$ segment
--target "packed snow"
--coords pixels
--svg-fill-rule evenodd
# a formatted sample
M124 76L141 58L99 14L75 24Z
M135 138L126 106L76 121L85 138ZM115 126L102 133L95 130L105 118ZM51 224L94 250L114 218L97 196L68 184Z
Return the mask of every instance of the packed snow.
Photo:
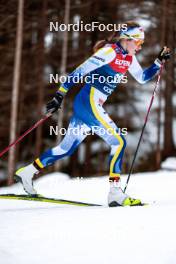
M167 158L163 163L162 161L161 167L162 169L171 170L175 170L176 172L176 157L171 157Z
M67 264L108 264L132 264L176 264L176 171L162 171L136 174L131 177L127 191L132 197L136 197L149 204L143 207L129 207L107 208L107 196L109 188L108 177L93 178L87 179L77 179L71 180L66 174L56 173L47 175L35 181L35 187L39 193L51 197L76 200L85 202L98 203L104 205L101 207L81 207L28 201L0 200L0 262L3 264L40 264L58 263ZM13 186L0 189L0 193L24 193L19 183ZM122 176L122 185L124 185L126 180L126 176Z

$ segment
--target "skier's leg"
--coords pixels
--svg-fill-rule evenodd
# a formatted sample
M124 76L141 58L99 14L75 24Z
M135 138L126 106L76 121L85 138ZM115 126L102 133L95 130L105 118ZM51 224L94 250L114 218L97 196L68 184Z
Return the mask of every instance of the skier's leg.
M58 146L48 150L42 154L39 158L35 159L35 161L27 166L19 169L16 173L15 178L20 181L21 181L26 192L32 195L35 195L36 193L35 189L33 187L32 177L36 174L45 167L46 167L54 163L55 161L71 155L76 149L80 143L84 140L87 135L87 134L91 129L85 124L75 116L73 116L69 124L67 132L65 136Z
M109 116L104 110L104 108L102 112L100 107L98 105L97 109L100 109L99 113L101 116L101 122L103 121L95 130L96 134L102 138L110 147L111 148L110 152L109 161L109 169L110 167L109 174L109 181L112 182L119 182L122 169L122 162L126 145L126 141L124 136L120 133L118 128Z
M124 206L128 205L132 206L141 204L141 201L138 199L134 199L130 197L125 193L122 191L120 181L120 176L122 169L122 161L126 145L126 141L123 135L122 135L118 133L118 129L117 127L105 112L101 115L101 116L105 115L103 120L106 120L106 124L109 124L112 128L104 126L104 131L102 134L102 129L103 127L101 125L99 130L97 130L97 134L103 139L107 142L106 143L111 147L109 162L110 160L110 170L109 174L110 190L108 196L108 204L111 208L113 206L117 206L121 205ZM109 123L108 121L109 118Z
M128 205L137 205L141 204L141 201L137 199L131 199L128 195L124 193L120 187L120 178L122 163L124 152L126 145L126 141L124 137L119 133L118 128L106 112L99 102L101 100L97 100L98 96L96 96L96 90L93 88L91 88L90 97L90 103L92 111L99 123L95 122L99 129L95 131L100 137L104 139L111 148L110 157L110 171L109 175L110 187L110 191L108 197L108 202L109 206Z
M100 136L111 148L110 157L110 171L109 176L111 181L112 180L118 181L120 178L121 169L122 165L122 160L124 152L126 145L126 141L124 137L119 133L119 130L115 123L114 123L100 103L99 93L96 89L92 87L90 91L90 104L94 117L94 125L96 126L95 130L96 134Z
M53 164L54 162L72 154L77 148L80 143L86 138L86 133L90 131L91 129L79 119L75 116L73 116L68 127L67 133L63 139L59 144L59 145L43 153L39 158L34 161L36 167L40 169Z

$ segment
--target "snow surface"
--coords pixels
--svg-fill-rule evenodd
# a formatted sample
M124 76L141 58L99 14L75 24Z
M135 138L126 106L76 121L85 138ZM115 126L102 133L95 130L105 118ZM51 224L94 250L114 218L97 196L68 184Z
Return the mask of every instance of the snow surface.
M176 264L176 172L166 171L159 171L150 173L136 174L131 177L127 191L131 196L140 198L144 201L149 203L150 205L142 207L130 207L108 208L106 202L109 186L108 181L108 177L94 178L83 180L78 179L70 180L68 176L60 173L56 173L45 176L35 181L35 186L38 192L46 196L90 202L103 204L103 207L79 207L68 205L62 205L28 201L0 200L0 263L5 264L36 264L40 263L45 264L53 264L57 263L68 264L108 264L106 263L115 264ZM22 188L19 184L15 184L14 186L0 189L0 193L23 193ZM124 185L127 176L122 176L122 184Z
M175 170L176 172L176 157L171 157L167 158L163 163L162 161L161 167L162 169L171 170Z

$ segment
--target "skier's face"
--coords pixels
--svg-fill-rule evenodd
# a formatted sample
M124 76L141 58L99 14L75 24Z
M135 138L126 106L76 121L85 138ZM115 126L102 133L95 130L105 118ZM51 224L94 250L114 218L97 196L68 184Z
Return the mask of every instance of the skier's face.
M140 50L141 50L143 42L143 40L127 40L126 45L126 49L129 55L135 55L137 51L138 52Z

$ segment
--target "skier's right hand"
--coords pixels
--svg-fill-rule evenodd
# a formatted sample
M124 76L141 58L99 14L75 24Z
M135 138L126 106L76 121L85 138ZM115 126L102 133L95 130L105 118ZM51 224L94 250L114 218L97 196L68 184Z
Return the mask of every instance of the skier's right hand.
M170 59L171 55L170 53L170 49L169 48L165 46L166 47L163 47L158 56L158 59L162 62Z
M46 105L46 112L48 113L52 113L56 112L60 107L61 109L61 104L63 99L63 95L57 92L56 94L51 101L49 101Z

